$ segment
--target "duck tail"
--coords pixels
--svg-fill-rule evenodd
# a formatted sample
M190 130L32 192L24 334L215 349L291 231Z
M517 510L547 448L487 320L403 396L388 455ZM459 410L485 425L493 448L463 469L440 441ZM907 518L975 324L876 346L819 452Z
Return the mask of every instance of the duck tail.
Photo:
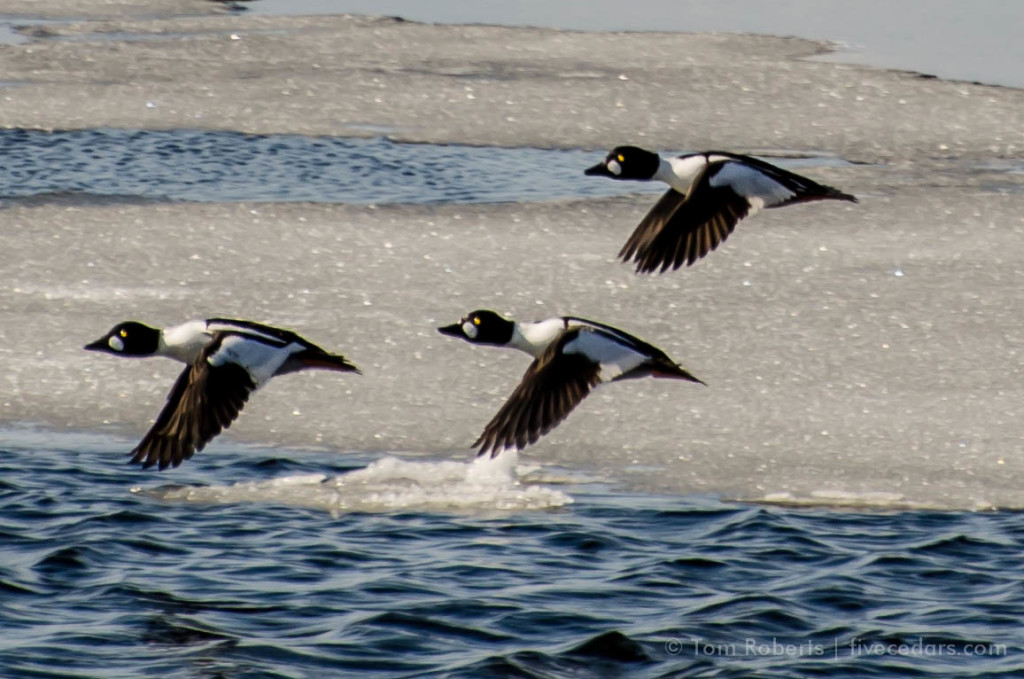
M707 386L705 382L692 374L686 370L680 365L668 362L664 362L654 366L651 370L651 376L657 378L680 379L698 383Z
M833 187L826 185L821 185L823 191L819 198L826 199L841 200L859 204L859 200L854 195L843 192Z
M301 363L303 368L312 369L322 369L343 372L354 372L358 374L362 374L358 367L341 355L325 353L313 353L300 356Z

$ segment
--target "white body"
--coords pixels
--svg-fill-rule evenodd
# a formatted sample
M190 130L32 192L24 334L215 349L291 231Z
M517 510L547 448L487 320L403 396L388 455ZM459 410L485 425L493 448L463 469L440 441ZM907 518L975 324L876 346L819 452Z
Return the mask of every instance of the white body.
M599 376L602 382L607 382L620 378L634 370L646 361L648 357L600 332L581 332L578 337L566 344L564 348L564 354L581 354L599 364Z
M203 347L213 339L213 331L209 330L205 321L190 321L179 325L164 329L161 333L158 347L157 354L171 358L190 365L198 356Z
M687 194L694 180L709 162L703 155L698 155L674 157L666 160L662 158L658 169L653 178L664 182L682 194ZM716 160L725 158L721 156L711 156Z
M599 366L599 375L602 382L614 380L632 371L646 361L649 357L615 336L612 329L592 325L580 319L558 317L531 323L516 323L509 345L536 357L542 353L567 330L575 328L586 328L577 337L567 343L563 349L563 354L581 354Z
M753 168L735 161L725 163L721 169L711 178L710 185L715 188L727 186L736 193L746 197L751 207L751 214L758 209L765 207L772 207L783 203L795 197L796 193L767 175Z
M252 328L223 322L191 321L162 330L157 354L172 358L187 364L194 362L203 348L212 340L215 333L221 331L229 331L233 334L223 339L220 348L207 359L211 366L217 367L231 362L245 368L258 388L270 380L292 354L303 351L306 347L294 342L283 346L280 339L260 332Z
M738 195L747 198L751 208L751 214L761 208L776 206L791 199L797 194L756 167L745 164L740 160L719 154L696 154L665 159L661 159L659 167L653 178L667 183L674 189L684 195L688 194L695 180L708 164L723 163L721 167L710 180L709 185L715 188L728 187Z
M553 318L542 321L532 322L516 323L513 332L513 336L509 346L516 348L533 356L537 357L567 329L565 320L561 318Z

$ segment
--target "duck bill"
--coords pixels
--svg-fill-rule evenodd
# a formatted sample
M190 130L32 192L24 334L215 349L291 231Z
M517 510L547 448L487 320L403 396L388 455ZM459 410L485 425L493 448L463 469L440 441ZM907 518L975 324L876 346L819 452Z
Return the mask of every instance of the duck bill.
M437 328L439 333L453 337L464 338L464 335L461 322Z
M615 177L603 162L588 168L583 173L588 176L596 176Z
M103 337L95 341L84 346L83 349L88 351L109 352L109 347L107 337Z

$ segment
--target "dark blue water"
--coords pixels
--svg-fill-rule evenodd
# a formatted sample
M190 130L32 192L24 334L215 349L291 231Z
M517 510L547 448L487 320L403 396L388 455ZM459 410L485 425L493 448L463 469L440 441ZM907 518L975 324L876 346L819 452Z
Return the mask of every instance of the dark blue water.
M664 190L662 185L612 181L584 176L583 170L604 158L604 151L558 150L394 143L383 138L311 137L296 135L252 135L222 131L96 129L56 132L17 129L0 131L0 198L74 194L143 199L212 202L255 201L299 201L366 204L409 203L493 203L620 195ZM789 169L844 162L828 155L775 160Z
M1019 625L1024 613L1024 515L1014 513L897 512L859 513L726 504L712 499L630 494L599 486L562 486L576 501L555 510L501 512L414 511L338 514L274 502L193 503L155 499L159 492L132 493L133 486L200 485L237 481L258 482L305 473L344 475L371 461L329 454L232 448L224 443L172 473L141 472L122 463L126 442L47 435L5 445L0 465L0 677L288 677L753 677L1024 676L1024 645Z

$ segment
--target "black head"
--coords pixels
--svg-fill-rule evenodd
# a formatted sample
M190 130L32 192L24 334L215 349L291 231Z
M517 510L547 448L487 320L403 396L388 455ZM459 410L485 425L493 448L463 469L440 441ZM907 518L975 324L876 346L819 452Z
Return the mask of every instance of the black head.
M653 178L660 165L660 157L655 153L633 146L620 146L613 149L602 162L584 171L587 176L604 176L619 180L647 180Z
M512 340L515 324L490 310L477 310L470 313L455 324L438 328L439 333L464 339L472 343L504 346Z
M121 356L140 357L153 355L158 350L160 331L138 322L128 321L116 325L104 336L84 347L87 350L103 352Z

